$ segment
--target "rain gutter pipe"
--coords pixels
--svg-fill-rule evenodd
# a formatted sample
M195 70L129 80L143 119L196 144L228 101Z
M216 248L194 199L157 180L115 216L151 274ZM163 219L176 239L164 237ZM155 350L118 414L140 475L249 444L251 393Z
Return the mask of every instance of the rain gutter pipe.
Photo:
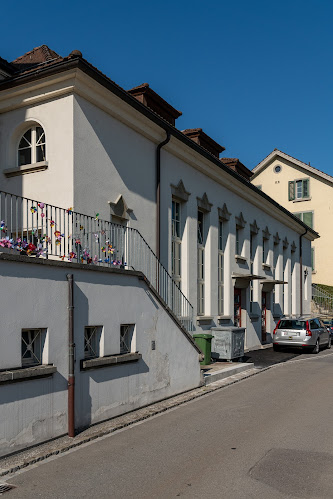
M67 274L68 288L68 356L69 360L68 371L68 437L75 437L75 415L74 411L75 395L75 377L74 372L75 354L74 331L74 324L73 317L74 307L73 278L73 274Z
M304 233L300 235L299 239L300 249L300 314L302 317L303 313L303 272L302 253L302 238L307 234L308 230L307 228Z
M156 153L156 254L159 261L160 259L160 224L161 220L160 199L160 190L161 168L161 150L170 140L170 132L166 130L167 138L157 146Z

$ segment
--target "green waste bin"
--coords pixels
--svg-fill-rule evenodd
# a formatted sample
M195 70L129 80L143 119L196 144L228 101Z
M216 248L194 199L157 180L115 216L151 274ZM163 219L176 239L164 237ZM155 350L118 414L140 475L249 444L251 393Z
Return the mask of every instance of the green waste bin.
M209 365L211 362L211 341L213 337L213 335L209 334L201 333L199 334L194 334L193 337L196 343L202 351L204 355L204 360L199 363L202 365Z

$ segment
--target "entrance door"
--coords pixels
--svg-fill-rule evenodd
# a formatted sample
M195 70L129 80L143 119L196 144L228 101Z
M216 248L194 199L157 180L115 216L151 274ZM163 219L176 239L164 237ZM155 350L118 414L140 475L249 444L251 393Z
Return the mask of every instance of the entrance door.
M234 325L237 327L241 327L241 289L239 288L234 288Z
M267 293L263 291L262 294L262 303L261 316L262 336L262 342L266 342L266 322L267 302Z

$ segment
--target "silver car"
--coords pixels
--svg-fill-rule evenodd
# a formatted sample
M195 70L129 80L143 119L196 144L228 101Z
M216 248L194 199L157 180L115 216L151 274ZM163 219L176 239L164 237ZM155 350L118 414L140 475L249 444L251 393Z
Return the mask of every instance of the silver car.
M318 317L306 318L308 317L289 318L287 317L280 320L277 324L273 334L273 347L276 352L283 347L297 347L310 349L313 353L317 354L322 346L329 348L331 348L331 336L322 320Z

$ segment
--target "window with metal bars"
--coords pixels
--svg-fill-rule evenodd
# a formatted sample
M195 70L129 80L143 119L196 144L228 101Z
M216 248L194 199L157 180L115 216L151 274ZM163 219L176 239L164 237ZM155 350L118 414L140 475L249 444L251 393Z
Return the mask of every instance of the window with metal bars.
M38 365L42 364L42 329L22 329L21 346L22 366L25 367L31 366Z
M100 342L101 336L102 326L86 326L84 332L84 358L87 359L95 358L100 356Z
M135 352L135 324L122 324L120 327L120 353L123 354L128 353Z
M23 134L20 140L18 148L18 166L37 163L46 160L46 144L45 133L42 127L38 126L33 126Z

